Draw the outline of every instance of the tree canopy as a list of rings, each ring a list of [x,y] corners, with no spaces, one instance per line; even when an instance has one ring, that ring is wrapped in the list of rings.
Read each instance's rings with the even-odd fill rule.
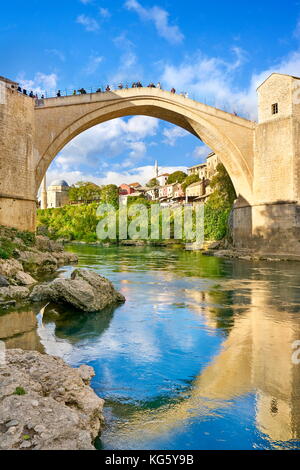
[[[182,189],[185,191],[188,186],[199,181],[200,181],[199,175],[198,174],[195,174],[187,176],[187,178],[183,181],[182,185]]]
[[[105,186],[102,188],[101,197],[101,201],[105,203],[110,204],[117,208],[119,207],[119,190],[117,186],[112,184]]]
[[[224,165],[220,163],[217,167],[215,175],[211,178],[210,182],[210,186],[213,191],[209,198],[209,203],[212,207],[217,208],[224,208],[228,207],[231,208],[237,196],[232,182],[230,178]]]
[[[84,203],[90,202],[94,200],[100,200],[101,196],[101,191],[102,191],[101,187],[91,182],[78,182],[71,186],[69,190],[69,197],[70,201],[75,202],[86,202]]]
[[[187,174],[181,171],[177,171],[173,173],[168,177],[167,184],[171,184],[176,183],[176,182],[181,183],[187,178]]]
[[[146,185],[147,187],[152,188],[159,185],[159,183],[157,179],[156,178],[152,178]]]

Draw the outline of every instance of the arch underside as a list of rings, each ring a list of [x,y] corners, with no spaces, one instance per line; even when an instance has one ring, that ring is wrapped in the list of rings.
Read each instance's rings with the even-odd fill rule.
[[[41,154],[36,170],[37,190],[49,166],[55,157],[70,141],[83,132],[94,126],[116,118],[138,115],[142,115],[161,119],[184,129],[201,140],[217,154],[229,173],[238,195],[249,201],[252,196],[252,173],[247,161],[240,149],[229,136],[224,134],[209,115],[191,110],[187,107],[162,100],[145,99],[134,100],[115,100],[90,111],[87,103],[85,109],[79,113],[74,104],[74,120],[65,122],[49,133],[48,147]],[[50,114],[51,123],[50,127],[45,121],[54,108],[40,109],[40,133],[43,133],[45,128],[53,127],[53,118]],[[61,106],[61,114],[65,108]]]

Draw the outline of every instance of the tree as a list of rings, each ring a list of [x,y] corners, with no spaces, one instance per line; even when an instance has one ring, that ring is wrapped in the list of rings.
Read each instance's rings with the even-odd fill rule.
[[[117,208],[119,207],[119,190],[117,186],[112,184],[105,186],[102,188],[101,197],[101,201],[105,203],[110,204]]]
[[[101,197],[101,187],[100,187],[94,183],[90,182],[78,182],[69,188],[69,197],[70,201],[78,202],[82,202],[86,203],[95,200],[99,200]]]
[[[200,181],[199,175],[197,174],[193,174],[189,176],[187,176],[187,177],[182,184],[182,188],[184,192],[188,186],[199,181]]]
[[[210,186],[213,192],[209,198],[209,202],[211,207],[218,208],[231,208],[237,196],[234,187],[230,178],[223,164],[218,164],[216,169],[217,171],[215,175],[211,178],[210,182]]]
[[[172,184],[178,182],[176,183],[181,183],[187,178],[187,174],[181,171],[177,171],[173,173],[168,177],[167,184]]]
[[[157,179],[156,178],[152,178],[146,185],[147,187],[152,188],[156,186],[159,186],[159,183]]]
[[[236,193],[231,180],[225,168],[221,163],[217,167],[217,173],[211,178],[210,185],[213,191],[205,205],[205,238],[211,240],[219,240],[223,238],[227,235],[228,237],[228,221],[234,201],[236,198]]]

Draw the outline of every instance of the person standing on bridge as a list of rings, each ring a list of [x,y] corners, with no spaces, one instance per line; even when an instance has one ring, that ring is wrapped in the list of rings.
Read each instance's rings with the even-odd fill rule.
[[[161,84],[162,83],[158,82],[157,87],[159,89],[161,89]]]
[[[110,92],[111,90],[109,85],[107,85],[106,90],[106,92]]]
[[[176,91],[174,87],[171,89],[171,93],[174,94],[176,93]]]
[[[122,83],[121,82],[118,86],[119,89],[122,90],[124,88]]]
[[[57,97],[61,97],[61,92],[62,91],[58,90],[57,95]]]
[[[73,92],[74,97],[76,94],[77,96],[77,91],[75,89]]]

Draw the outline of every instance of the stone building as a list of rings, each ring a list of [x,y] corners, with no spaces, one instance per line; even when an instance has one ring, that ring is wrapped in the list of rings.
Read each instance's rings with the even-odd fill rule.
[[[58,208],[68,204],[69,202],[69,194],[68,196],[69,187],[68,183],[64,180],[56,180],[52,182],[52,184],[48,187],[47,194],[47,207],[50,208]]]

